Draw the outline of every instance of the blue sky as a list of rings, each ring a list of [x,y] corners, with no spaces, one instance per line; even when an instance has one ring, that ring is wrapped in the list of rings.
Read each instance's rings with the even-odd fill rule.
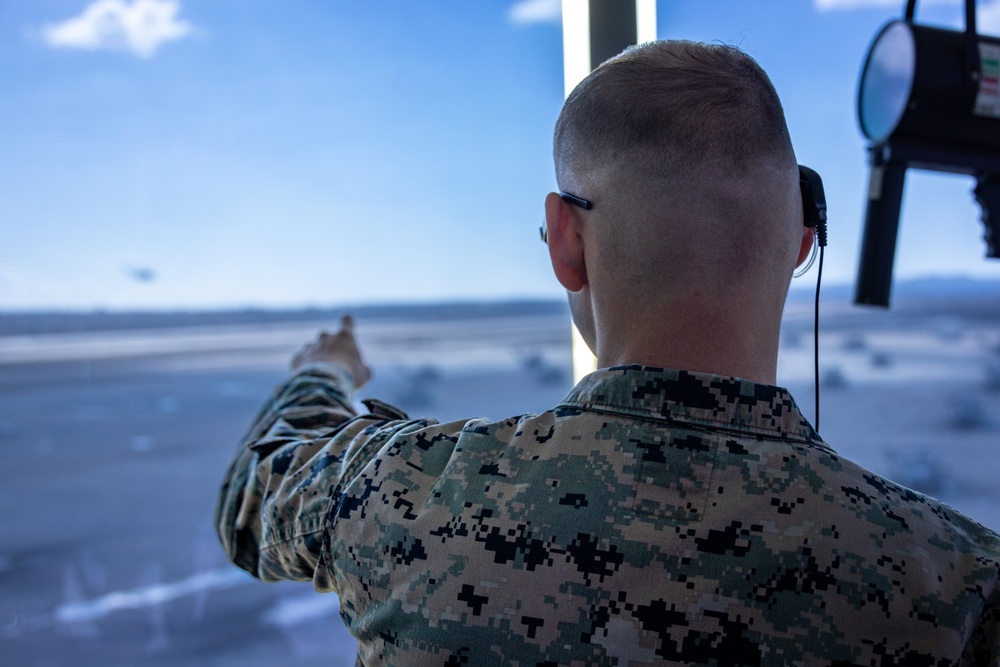
[[[556,2],[502,0],[329,0],[0,0],[0,309],[181,308],[330,305],[383,302],[561,296],[537,236],[544,195],[554,187],[550,134],[563,97],[561,30]],[[741,46],[768,70],[782,98],[799,161],[817,169],[826,181],[832,221],[825,279],[837,284],[854,281],[867,181],[866,155],[854,112],[858,73],[868,45],[882,24],[902,14],[903,0],[659,0],[658,37],[718,41]],[[934,275],[1000,277],[1000,261],[985,259],[981,225],[968,178],[910,172],[897,252],[896,278]],[[954,0],[917,3],[920,21],[960,27],[962,4]],[[1000,33],[1000,0],[979,0],[981,33]]]

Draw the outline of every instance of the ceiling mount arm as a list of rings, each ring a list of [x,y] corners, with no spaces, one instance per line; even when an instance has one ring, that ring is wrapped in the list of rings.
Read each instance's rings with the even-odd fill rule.
[[[980,77],[981,66],[977,35],[976,8],[975,0],[965,0],[965,64],[968,75],[973,81],[978,81]],[[916,7],[916,0],[907,0],[904,16],[904,20],[910,23],[914,22]]]

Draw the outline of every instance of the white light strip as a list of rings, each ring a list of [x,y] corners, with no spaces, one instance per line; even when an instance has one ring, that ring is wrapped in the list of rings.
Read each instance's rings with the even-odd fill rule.
[[[657,36],[656,9],[656,0],[635,0],[636,4],[636,17],[637,39],[638,44],[656,40]]]
[[[579,331],[574,324],[572,327],[572,355],[574,382],[578,382],[585,376],[597,370],[598,364],[596,358],[587,345]]]
[[[590,60],[590,29],[589,2],[585,0],[562,0],[563,53],[564,61],[564,92],[567,97],[580,81],[584,79],[591,71]],[[597,361],[586,345],[575,325],[571,325],[572,332],[571,345],[574,383],[579,381],[582,377],[596,369]]]
[[[578,83],[590,73],[590,27],[589,4],[588,0],[562,0],[563,53],[564,63],[564,92],[567,97]]]

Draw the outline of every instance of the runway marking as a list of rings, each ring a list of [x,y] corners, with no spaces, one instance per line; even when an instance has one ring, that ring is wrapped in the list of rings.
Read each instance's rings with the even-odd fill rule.
[[[54,616],[56,622],[63,623],[85,622],[99,619],[119,610],[140,608],[160,604],[204,590],[221,589],[229,588],[254,581],[246,572],[230,567],[204,571],[182,580],[169,584],[155,584],[127,591],[116,591],[88,601],[64,603],[55,609]]]
[[[0,365],[31,362],[111,359],[201,353],[273,351],[282,355],[290,354],[305,342],[314,338],[319,330],[330,328],[333,322],[329,317],[314,321],[256,324],[210,325],[87,332],[67,332],[0,336]],[[405,318],[365,321],[364,325],[368,347],[378,347],[386,343],[411,349],[417,343],[434,347],[446,344],[452,346],[457,342],[478,343],[487,335],[517,342],[545,340],[558,343],[568,332],[566,315],[555,313],[542,315],[530,314],[438,321],[413,321]]]
[[[117,611],[151,607],[202,591],[231,588],[256,581],[252,576],[234,567],[224,567],[200,572],[176,582],[164,584],[155,584],[124,591],[115,591],[94,599],[62,603],[51,613],[21,618],[4,628],[0,634],[4,638],[11,638],[27,632],[44,629],[57,625],[89,622],[101,619]]]

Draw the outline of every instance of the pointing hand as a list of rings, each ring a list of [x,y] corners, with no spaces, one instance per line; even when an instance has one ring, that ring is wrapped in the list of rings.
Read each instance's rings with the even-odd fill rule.
[[[310,363],[336,363],[343,367],[352,377],[356,388],[360,388],[371,378],[372,372],[363,359],[354,334],[354,322],[352,316],[346,315],[342,318],[340,330],[332,334],[325,331],[321,332],[316,340],[306,345],[294,355],[291,364],[293,372]]]

